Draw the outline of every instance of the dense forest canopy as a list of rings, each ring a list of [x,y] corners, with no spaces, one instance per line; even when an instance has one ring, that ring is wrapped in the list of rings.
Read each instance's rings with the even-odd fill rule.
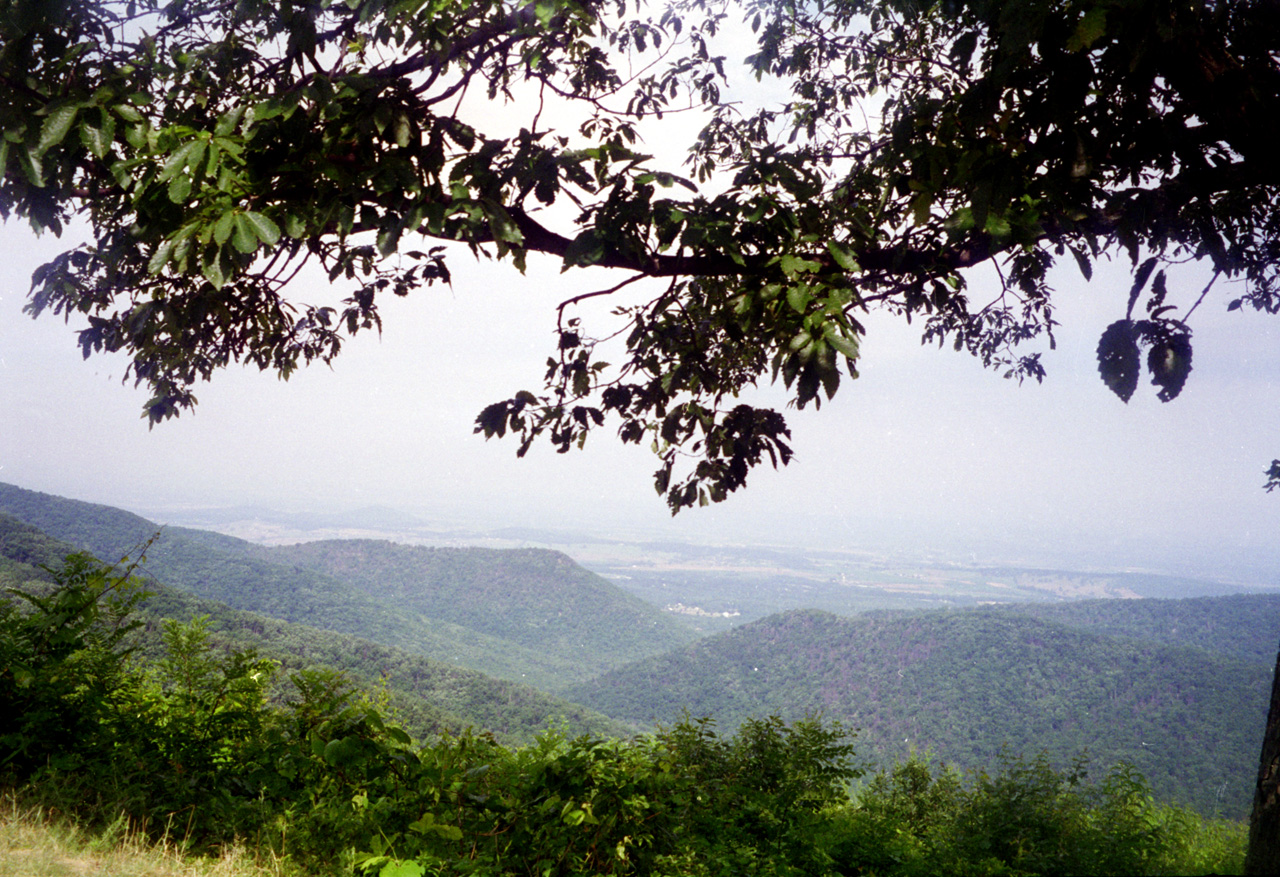
[[[1279,13],[1274,3],[1119,0],[985,2],[688,0],[667,4],[357,0],[299,3],[212,0],[43,3],[9,0],[0,15],[0,213],[57,233],[75,216],[87,221],[90,237],[36,271],[28,310],[87,316],[82,349],[126,351],[134,378],[154,389],[146,413],[156,423],[194,404],[193,385],[238,360],[286,375],[311,360],[331,360],[349,334],[379,326],[379,300],[451,278],[440,241],[458,241],[522,267],[531,253],[624,272],[598,296],[625,294],[612,324],[588,327],[575,313],[582,295],[557,304],[558,341],[539,392],[523,391],[482,411],[476,429],[486,435],[518,434],[521,452],[541,438],[566,451],[609,423],[624,442],[652,443],[660,458],[655,484],[673,509],[725,498],[760,461],[790,458],[785,418],[738,398],[757,381],[781,379],[800,408],[836,393],[843,369],[854,376],[866,313],[878,309],[919,321],[925,339],[955,345],[1014,378],[1043,376],[1035,343],[1052,343],[1054,312],[1048,269],[1063,259],[1089,276],[1098,257],[1116,255],[1133,262],[1135,282],[1097,348],[1102,380],[1127,401],[1145,368],[1165,401],[1178,395],[1191,369],[1193,312],[1204,301],[1278,311],[1274,144],[1280,120]],[[700,118],[686,158],[670,166],[648,155],[639,134],[679,112]],[[308,264],[321,267],[347,297],[338,305],[301,302],[289,282]],[[1214,283],[1188,289],[1178,265],[1196,259],[1211,266]],[[624,339],[611,364],[596,347],[603,337]],[[994,288],[969,283],[967,269],[986,265]],[[743,71],[761,87],[732,89]]]

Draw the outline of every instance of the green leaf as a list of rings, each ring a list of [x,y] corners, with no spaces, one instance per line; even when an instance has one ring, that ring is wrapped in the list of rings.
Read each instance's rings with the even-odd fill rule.
[[[944,221],[944,227],[949,231],[956,233],[961,233],[969,231],[973,229],[975,225],[975,218],[973,209],[970,207],[962,207],[953,212],[951,216]]]
[[[812,299],[808,287],[799,284],[788,287],[786,295],[789,305],[798,313],[804,313]]]
[[[379,877],[424,877],[426,871],[424,866],[414,861],[403,861],[395,860],[384,865],[379,872]],[[459,831],[459,839],[461,834]]]
[[[549,27],[554,17],[559,11],[559,4],[545,0],[540,1],[535,4],[534,12],[539,24],[544,28]]]
[[[1188,334],[1179,334],[1170,337],[1154,345],[1148,353],[1148,368],[1152,376],[1152,383],[1161,388],[1157,396],[1163,402],[1171,401],[1179,395],[1192,368],[1192,350]]]
[[[185,174],[178,174],[171,179],[168,189],[168,197],[171,202],[177,204],[185,204],[189,198],[192,186],[191,179]]]
[[[790,254],[780,256],[779,263],[781,269],[789,278],[801,273],[812,273],[821,269],[821,263],[814,260],[804,258]]]
[[[849,359],[857,359],[859,352],[859,344],[856,336],[851,337],[840,334],[836,332],[832,332],[826,336],[827,343],[838,352]]]
[[[394,224],[391,227],[380,229],[377,235],[376,242],[379,253],[384,257],[391,255],[397,251],[400,239],[403,231],[399,224]]]
[[[838,266],[843,270],[851,273],[858,272],[860,268],[850,249],[840,242],[834,241],[828,241],[827,248]]]
[[[410,120],[406,114],[400,113],[395,117],[393,126],[394,140],[398,146],[402,148],[406,147],[410,144],[412,131]]]
[[[933,201],[932,193],[926,191],[922,191],[912,200],[912,209],[914,222],[918,226],[922,226],[928,223],[931,216],[931,209]]]
[[[249,254],[254,252],[258,245],[258,238],[245,213],[236,213],[234,216],[232,242],[233,246],[242,253]]]
[[[1066,47],[1068,51],[1077,52],[1083,49],[1090,49],[1106,32],[1106,19],[1107,11],[1104,6],[1098,5],[1087,11],[1078,24],[1072,37],[1067,40]]]
[[[227,211],[221,215],[215,223],[212,232],[214,242],[220,246],[226,243],[230,238],[234,227],[235,211]]]
[[[465,150],[469,151],[473,149],[475,145],[476,135],[475,130],[466,124],[453,120],[448,120],[446,132],[453,141]]]
[[[1088,256],[1082,251],[1072,247],[1070,251],[1075,259],[1080,270],[1087,283],[1092,277],[1092,263]]]
[[[604,246],[594,229],[588,229],[577,236],[566,249],[562,271],[572,267],[583,267],[592,265],[601,261],[604,256]]]
[[[42,163],[39,155],[28,147],[24,147],[17,150],[16,157],[29,183],[35,188],[43,188],[45,184],[44,180]]]
[[[818,365],[819,371],[819,375],[823,389],[829,399],[833,398],[838,389],[840,381],[840,376],[838,370],[833,366],[823,362]]]
[[[136,108],[128,104],[117,104],[114,108],[116,114],[122,119],[131,123],[143,122],[143,116]]]
[[[125,131],[125,138],[129,145],[136,149],[141,150],[149,148],[149,137],[150,129],[144,124],[131,124]]]
[[[1099,372],[1104,382],[1122,401],[1127,403],[1136,389],[1140,367],[1140,354],[1133,322],[1127,319],[1114,322],[1104,331],[1097,349]]]
[[[181,228],[173,239],[175,244],[171,258],[178,270],[185,271],[187,258],[193,244],[195,233],[199,226],[199,222],[191,222]]]
[[[226,283],[230,275],[230,262],[226,259],[223,249],[219,247],[208,247],[205,252],[205,261],[202,267],[202,275],[217,289],[221,289]]]
[[[217,136],[225,136],[231,134],[236,128],[244,117],[246,112],[246,108],[242,105],[229,110],[219,117],[213,133]]]
[[[168,180],[180,172],[187,166],[190,155],[200,141],[191,141],[184,144],[169,155],[164,164],[158,179],[162,181]]]
[[[91,126],[88,121],[82,121],[80,128],[80,134],[82,143],[91,154],[98,158],[104,158],[109,151],[113,141],[115,124],[114,117],[107,113],[102,112],[102,125],[98,127]]]
[[[337,206],[336,226],[340,237],[345,237],[350,234],[354,226],[355,220],[355,215],[354,208],[349,204],[344,203]]]
[[[242,215],[258,239],[269,246],[274,246],[279,240],[281,236],[281,231],[278,225],[268,217],[261,213],[253,211],[246,211]]]
[[[186,163],[193,175],[199,173],[200,166],[205,156],[208,145],[208,141],[202,139],[194,142],[187,154]]]
[[[159,274],[170,258],[176,243],[174,239],[165,239],[156,249],[149,260],[148,267],[148,272],[152,274]]]
[[[502,438],[506,434],[508,402],[500,402],[487,405],[476,418],[474,432],[483,433],[486,439],[496,436]]]
[[[489,223],[491,232],[496,240],[521,246],[524,241],[522,233],[506,212],[491,214]]]
[[[306,228],[305,223],[301,217],[291,212],[284,215],[284,233],[294,239],[300,239],[305,236]]]
[[[36,149],[36,153],[41,156],[54,146],[62,142],[71,128],[80,108],[74,105],[61,107],[55,110],[46,117],[42,125],[40,137]]]
[[[1157,257],[1153,256],[1143,262],[1135,273],[1135,278],[1129,294],[1126,318],[1130,318],[1137,299],[1155,267],[1158,261]]]
[[[986,220],[984,228],[985,232],[998,240],[1008,237],[1012,230],[1010,223],[1005,215],[999,214],[989,214]]]

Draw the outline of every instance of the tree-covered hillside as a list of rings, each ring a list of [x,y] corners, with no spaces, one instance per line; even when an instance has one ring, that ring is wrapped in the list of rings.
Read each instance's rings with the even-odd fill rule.
[[[765,619],[606,675],[567,692],[567,696],[615,717],[636,722],[671,721],[687,709],[692,715],[711,715],[729,729],[748,717],[775,714],[795,718],[814,711],[860,729],[859,751],[885,762],[919,748],[964,768],[994,764],[1004,746],[1017,755],[1044,750],[1063,763],[1087,751],[1102,765],[1125,759],[1147,776],[1158,796],[1240,819],[1248,812],[1270,682],[1270,666],[1192,649],[1117,639],[1000,611],[935,612],[850,619],[814,611],[799,611]]]
[[[1022,604],[1000,607],[1004,610],[1103,634],[1147,640],[1168,645],[1183,645],[1266,664],[1274,662],[1280,637],[1280,594],[1235,594],[1225,596],[1179,599],[1091,600],[1052,604]]]
[[[524,744],[549,727],[563,728],[570,733],[627,734],[631,728],[580,706],[543,693],[530,686],[491,678],[480,673],[432,661],[412,653],[351,636],[242,611],[151,581],[147,585],[150,594],[135,613],[141,623],[133,643],[141,655],[154,656],[161,651],[162,632],[167,621],[187,622],[199,616],[208,620],[209,644],[216,652],[251,651],[280,665],[282,679],[303,669],[336,670],[346,675],[356,686],[385,698],[409,729],[418,735],[474,728],[494,733],[499,739]],[[0,586],[38,588],[51,578],[44,567],[57,570],[74,547],[8,515],[0,514]]]
[[[56,564],[71,548],[68,544],[52,537],[42,531],[11,516],[0,512],[0,588],[20,588],[34,583],[50,581],[50,574],[40,567]]]
[[[553,691],[636,659],[688,642],[694,635],[634,597],[552,552],[443,552],[435,557],[453,560],[411,573],[397,565],[400,557],[415,558],[417,549],[369,551],[370,542],[346,552],[330,548],[313,557],[303,550],[297,557],[274,553],[233,537],[179,528],[169,529],[125,511],[0,484],[0,510],[98,557],[113,560],[132,553],[158,532],[162,533],[147,552],[146,572],[167,584],[235,608],[352,635],[498,677]],[[414,574],[429,575],[440,599],[424,600],[422,582]],[[389,577],[385,587],[371,584],[361,576],[382,572]],[[308,567],[326,565],[328,557],[333,568],[356,581]],[[361,571],[362,558],[377,570]]]
[[[279,563],[311,569],[355,585],[366,595],[381,602],[550,653],[599,660],[603,670],[690,643],[696,635],[652,605],[625,592],[559,552],[539,549],[434,548],[371,540],[335,540],[261,549],[259,555]]]

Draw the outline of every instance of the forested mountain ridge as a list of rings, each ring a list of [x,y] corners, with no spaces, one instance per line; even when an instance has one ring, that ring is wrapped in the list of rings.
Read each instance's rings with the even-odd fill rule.
[[[846,618],[818,611],[795,611],[743,626],[658,658],[643,661],[571,689],[565,695],[611,716],[635,722],[671,722],[683,712],[713,716],[728,729],[748,717],[777,714],[789,719],[817,712],[860,729],[857,750],[884,764],[919,748],[962,767],[987,767],[997,762],[1003,747],[1016,754],[1047,750],[1053,758],[1066,762],[1088,750],[1100,765],[1126,760],[1146,775],[1158,796],[1240,819],[1248,811],[1270,684],[1270,666],[1193,649],[1109,637],[1007,612],[987,610]]]
[[[150,595],[135,613],[141,623],[134,644],[142,655],[156,657],[161,649],[161,630],[166,619],[184,623],[197,616],[209,619],[210,643],[218,651],[252,651],[281,665],[280,680],[301,669],[329,669],[344,672],[358,688],[379,692],[413,732],[420,734],[448,731],[456,733],[470,727],[494,733],[499,739],[523,745],[548,727],[562,727],[574,734],[618,735],[630,733],[630,727],[526,685],[491,678],[474,671],[432,661],[403,650],[347,635],[234,609],[151,580],[146,585]],[[0,512],[0,587],[28,587],[51,579],[43,567],[57,569],[74,547],[8,515]]]
[[[1265,664],[1274,663],[1280,642],[1280,594],[1231,594],[1222,596],[1175,599],[1107,600],[1087,600],[1050,604],[1016,604],[999,607],[999,611],[1021,614],[1101,634],[1147,640],[1167,645],[1182,645]]]
[[[583,568],[561,552],[542,549],[439,548],[398,544],[380,540],[332,540],[258,549],[257,556],[317,571],[353,584],[370,597],[411,611],[557,654],[610,655],[606,666],[617,666],[689,643],[697,636],[657,608]]]
[[[0,510],[109,562],[137,552],[157,532],[162,533],[147,551],[146,572],[167,584],[231,607],[361,637],[508,680],[525,682],[551,692],[600,672],[690,641],[694,635],[656,609],[577,566],[564,555],[527,553],[496,563],[497,551],[453,563],[467,578],[458,584],[438,583],[454,597],[409,605],[392,603],[392,592],[366,583],[364,587],[305,565],[306,551],[296,560],[230,536],[178,528],[165,528],[129,512],[0,484]],[[547,597],[537,597],[539,589],[552,590],[562,601],[553,617]],[[409,585],[401,588],[402,596],[422,590]],[[534,609],[525,611],[519,601],[535,601]],[[450,617],[432,615],[432,605]],[[450,620],[464,615],[471,625]],[[330,547],[326,556],[341,555]],[[356,553],[371,554],[366,545]],[[517,588],[523,574],[528,584]],[[450,598],[461,605],[449,609]]]

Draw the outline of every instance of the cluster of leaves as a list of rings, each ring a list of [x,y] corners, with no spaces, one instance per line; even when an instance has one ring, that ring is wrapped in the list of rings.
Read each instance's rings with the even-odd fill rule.
[[[79,0],[58,4],[13,0],[0,18],[0,212],[56,232],[77,212],[87,218],[93,239],[36,271],[30,310],[85,314],[83,350],[126,350],[135,377],[155,390],[146,412],[155,423],[194,403],[193,384],[240,360],[287,375],[304,362],[336,356],[347,334],[379,325],[378,298],[450,278],[443,252],[417,240],[456,241],[524,267],[529,252],[558,256],[566,269],[595,265],[632,271],[629,279],[584,297],[612,294],[640,279],[661,278],[644,303],[620,308],[611,331],[592,334],[559,304],[558,343],[540,392],[523,391],[483,410],[476,431],[571,449],[611,421],[623,442],[650,442],[661,462],[654,483],[673,509],[725,499],[760,462],[786,463],[792,455],[784,416],[739,398],[760,380],[782,380],[799,408],[829,398],[855,369],[865,313],[875,308],[924,322],[924,339],[948,343],[1017,379],[1043,377],[1039,355],[1018,345],[1053,334],[1049,267],[1069,255],[1089,277],[1095,259],[1115,253],[1165,264],[1202,259],[1246,288],[1229,306],[1280,312],[1274,143],[1280,136],[1279,20],[1270,1],[1166,3],[1162,0],[1016,0],[811,2],[680,0],[647,17],[639,4],[543,0],[345,0],[283,5],[255,0]],[[1189,369],[1191,304],[1171,317],[1161,281],[1150,320],[1115,324],[1102,341],[1103,379],[1124,398],[1132,391],[1140,343],[1164,399],[1176,396]],[[776,78],[790,93],[774,105],[737,101],[716,37],[731,14],[748,21],[757,43],[743,61],[750,75]],[[705,114],[683,177],[635,149],[643,121],[690,108]],[[347,292],[340,306],[294,303],[285,287],[310,262]],[[999,287],[985,304],[971,299],[966,271],[993,264]],[[533,213],[568,205],[572,227],[555,232]],[[625,338],[622,359],[611,366],[596,349],[602,336]],[[546,129],[542,111],[556,102],[578,127]],[[467,110],[479,91],[502,112]]]
[[[189,843],[204,847],[241,839],[310,873],[353,873],[382,876],[606,874],[669,875],[917,873],[942,862],[972,873],[1025,873],[1088,862],[1095,873],[1154,873],[1196,862],[1187,850],[1204,853],[1205,825],[1190,814],[1154,807],[1133,771],[1117,771],[1096,796],[1071,803],[1059,788],[1065,780],[1041,761],[1007,768],[994,781],[980,775],[967,791],[948,778],[903,785],[911,764],[850,799],[846,785],[859,775],[845,730],[811,719],[788,725],[776,718],[746,722],[732,737],[718,735],[709,720],[685,720],[629,742],[546,733],[530,746],[514,750],[473,732],[417,744],[369,700],[356,698],[339,675],[297,673],[291,702],[272,706],[266,696],[276,667],[250,653],[211,652],[205,620],[166,626],[166,657],[151,666],[132,661],[117,635],[138,590],[128,577],[80,555],[56,572],[49,597],[0,604],[0,695],[6,783],[85,818],[115,819],[121,812],[156,833],[181,829]],[[1218,867],[1239,849],[1239,831],[1227,835],[1205,867]],[[19,662],[33,642],[61,642]]]
[[[1165,271],[1156,273],[1147,307],[1150,318],[1136,321],[1132,319],[1133,308],[1158,262],[1154,256],[1139,266],[1129,297],[1129,304],[1125,319],[1112,323],[1104,332],[1098,346],[1099,370],[1104,383],[1126,404],[1135,391],[1141,370],[1139,344],[1148,346],[1147,367],[1154,385],[1161,387],[1157,397],[1166,403],[1179,395],[1191,370],[1192,351],[1189,328],[1184,320],[1165,316],[1174,307],[1165,303],[1168,292]]]

